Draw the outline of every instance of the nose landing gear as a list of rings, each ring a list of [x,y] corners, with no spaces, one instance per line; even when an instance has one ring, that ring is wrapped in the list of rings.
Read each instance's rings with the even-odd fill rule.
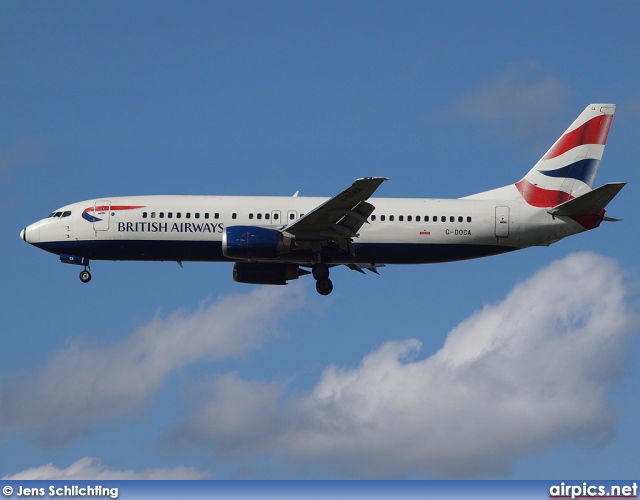
[[[79,273],[80,280],[84,283],[88,283],[91,279],[91,273],[88,271],[90,262],[89,259],[81,256],[72,255],[68,254],[60,254],[60,261],[63,263],[83,266],[84,270]]]
[[[84,270],[80,272],[79,276],[80,280],[84,283],[88,283],[91,279],[91,274],[87,268],[84,269]]]

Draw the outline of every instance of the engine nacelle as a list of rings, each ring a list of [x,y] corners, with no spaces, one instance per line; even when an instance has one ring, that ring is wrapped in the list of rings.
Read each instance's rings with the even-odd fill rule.
[[[234,263],[233,272],[233,277],[234,281],[242,283],[259,284],[285,285],[288,280],[298,279],[302,275],[309,274],[309,271],[300,269],[298,265],[287,263],[265,263],[243,262]]]
[[[230,226],[225,229],[222,236],[222,252],[227,257],[236,259],[267,258],[271,258],[276,257],[280,254],[289,252],[291,247],[291,239],[283,236],[281,232],[273,229],[254,226]]]

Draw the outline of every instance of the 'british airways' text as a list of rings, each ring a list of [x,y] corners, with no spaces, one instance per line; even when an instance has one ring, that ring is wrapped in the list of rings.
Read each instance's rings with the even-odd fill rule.
[[[183,222],[177,223],[155,222],[118,222],[118,232],[127,232],[156,233],[160,232],[169,233],[177,232],[182,233],[222,233],[224,230],[224,223],[197,223]]]

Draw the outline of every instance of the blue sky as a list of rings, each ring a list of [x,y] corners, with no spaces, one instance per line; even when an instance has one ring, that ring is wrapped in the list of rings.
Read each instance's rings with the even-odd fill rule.
[[[638,304],[638,165],[640,157],[639,6],[631,2],[538,2],[533,6],[516,2],[3,2],[0,6],[0,191],[3,283],[0,310],[0,476],[151,478],[630,478],[640,460]],[[332,196],[362,176],[390,177],[376,194],[387,197],[459,197],[518,181],[590,102],[618,104],[596,185],[620,180],[630,183],[610,205],[608,214],[624,220],[552,245],[481,260],[429,266],[388,266],[377,277],[339,268],[332,273],[335,288],[330,297],[319,297],[310,278],[279,289],[234,284],[230,264],[93,262],[93,282],[83,286],[75,269],[19,240],[19,230],[60,206],[83,199],[134,194],[254,194]],[[471,351],[479,356],[472,368],[463,362]]]

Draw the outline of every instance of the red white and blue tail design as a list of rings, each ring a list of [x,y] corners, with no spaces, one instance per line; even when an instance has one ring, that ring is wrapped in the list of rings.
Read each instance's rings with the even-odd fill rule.
[[[547,208],[553,207],[591,191],[593,187],[615,110],[615,104],[590,104],[524,178],[515,185],[528,205]]]

